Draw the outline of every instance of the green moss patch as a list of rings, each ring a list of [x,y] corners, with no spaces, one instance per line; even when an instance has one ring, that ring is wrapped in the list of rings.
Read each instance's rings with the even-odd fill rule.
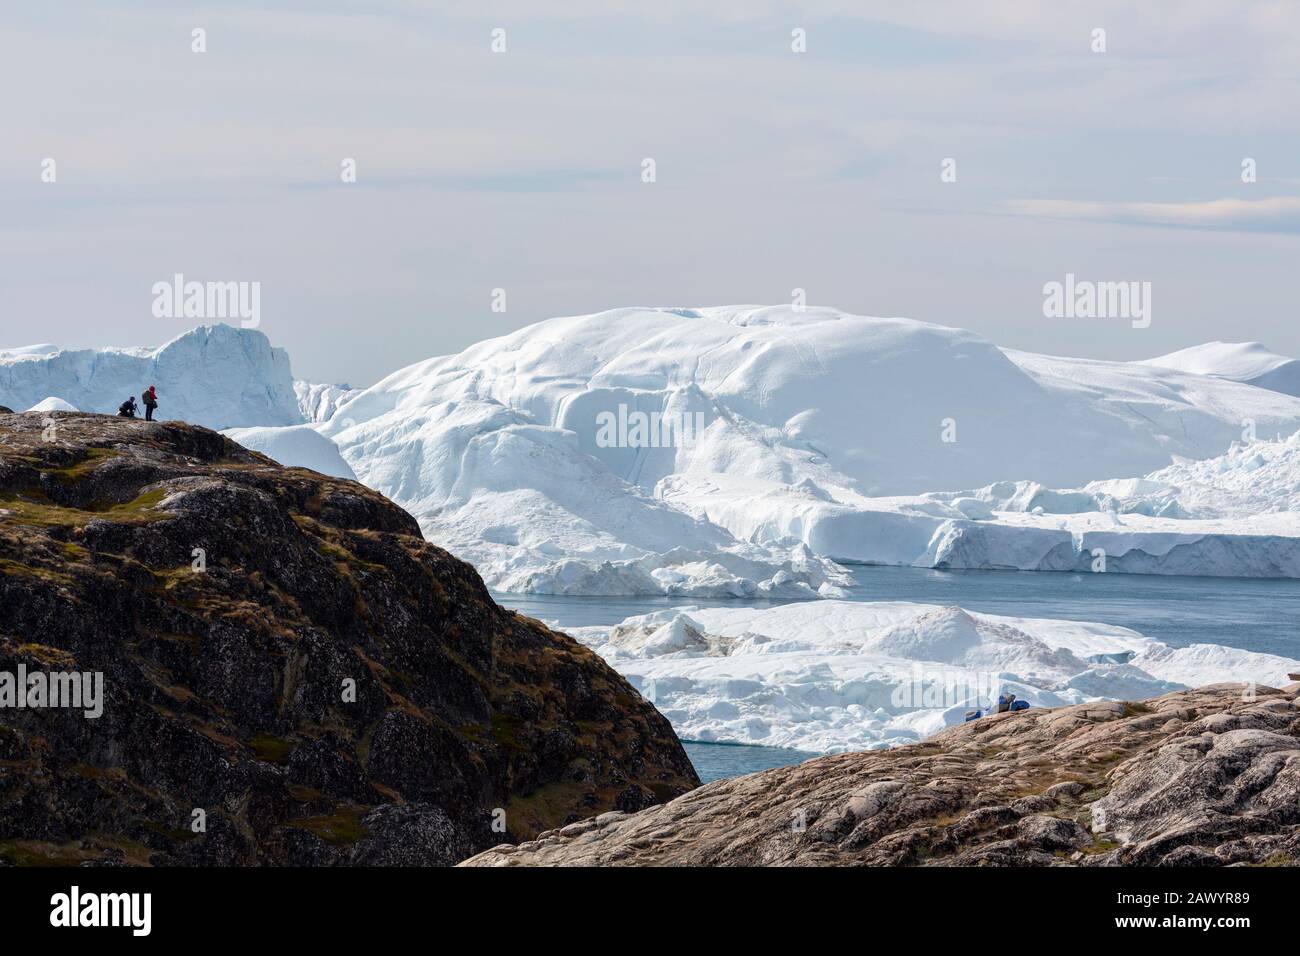
[[[287,826],[312,833],[325,842],[335,846],[346,846],[354,844],[369,836],[369,831],[360,821],[370,807],[354,807],[338,811],[331,815],[305,818],[289,822]]]

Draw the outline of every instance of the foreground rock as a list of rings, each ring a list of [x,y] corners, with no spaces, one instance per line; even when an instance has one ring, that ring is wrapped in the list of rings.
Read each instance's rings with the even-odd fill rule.
[[[1142,703],[1102,703],[998,715],[949,729],[922,743],[885,751],[836,755],[705,786],[661,806],[633,814],[609,812],[518,847],[496,847],[463,865],[1169,865],[1300,864],[1300,684],[1280,690],[1257,688],[1254,700],[1245,700],[1240,683],[1174,693]]]
[[[424,541],[410,515],[358,483],[282,467],[204,428],[79,414],[0,415],[0,673],[103,672],[102,717],[88,718],[80,710],[0,706],[0,863],[301,864],[436,864],[453,862],[503,839],[518,839],[614,808],[635,809],[678,795],[699,782],[668,722],[595,655],[566,637],[494,604],[474,569]]]

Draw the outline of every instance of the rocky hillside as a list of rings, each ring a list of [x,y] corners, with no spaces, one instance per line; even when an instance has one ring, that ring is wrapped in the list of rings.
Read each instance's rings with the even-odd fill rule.
[[[474,569],[424,540],[411,516],[355,482],[282,467],[205,428],[69,413],[0,415],[0,672],[103,672],[103,716],[88,719],[81,710],[0,707],[0,863],[257,864],[438,864],[616,808],[631,811],[679,795],[699,783],[669,723],[596,656],[566,637],[494,604]]]
[[[1249,701],[1238,683],[1175,693],[1142,703],[1101,703],[990,716],[943,732],[924,742],[887,751],[848,753],[704,786],[661,806],[632,814],[611,812],[563,828],[519,847],[501,846],[471,859],[464,865],[1174,865],[1297,865],[1300,860],[1300,687],[1259,688]]]

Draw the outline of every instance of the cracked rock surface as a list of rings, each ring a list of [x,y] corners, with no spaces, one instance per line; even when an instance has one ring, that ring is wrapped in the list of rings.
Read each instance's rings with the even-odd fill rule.
[[[554,831],[519,846],[498,846],[463,863],[472,866],[547,865],[1296,865],[1300,860],[1300,685],[1257,689],[1250,700],[1239,683],[1178,692],[1139,703],[1107,702],[995,715],[946,730],[921,743],[884,751],[839,754],[704,786],[662,805],[631,814],[614,811]]]

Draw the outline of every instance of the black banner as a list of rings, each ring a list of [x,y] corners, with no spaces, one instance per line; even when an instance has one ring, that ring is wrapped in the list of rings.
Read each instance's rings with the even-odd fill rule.
[[[427,934],[451,942],[448,933],[470,930],[498,940],[520,935],[586,950],[585,934],[595,928],[669,940],[684,933],[695,946],[712,935],[728,943],[800,924],[815,935],[843,932],[847,916],[861,932],[918,933],[937,946],[946,932],[967,944],[992,930],[1014,942],[1041,939],[1036,933],[1068,931],[1090,941],[1096,935],[1196,934],[1227,943],[1243,930],[1280,931],[1294,921],[1295,872],[1288,868],[1181,869],[867,869],[561,870],[296,869],[162,869],[81,867],[62,869],[0,868],[0,912],[7,941],[77,934],[78,942],[158,939],[172,941],[371,941],[394,933]]]

